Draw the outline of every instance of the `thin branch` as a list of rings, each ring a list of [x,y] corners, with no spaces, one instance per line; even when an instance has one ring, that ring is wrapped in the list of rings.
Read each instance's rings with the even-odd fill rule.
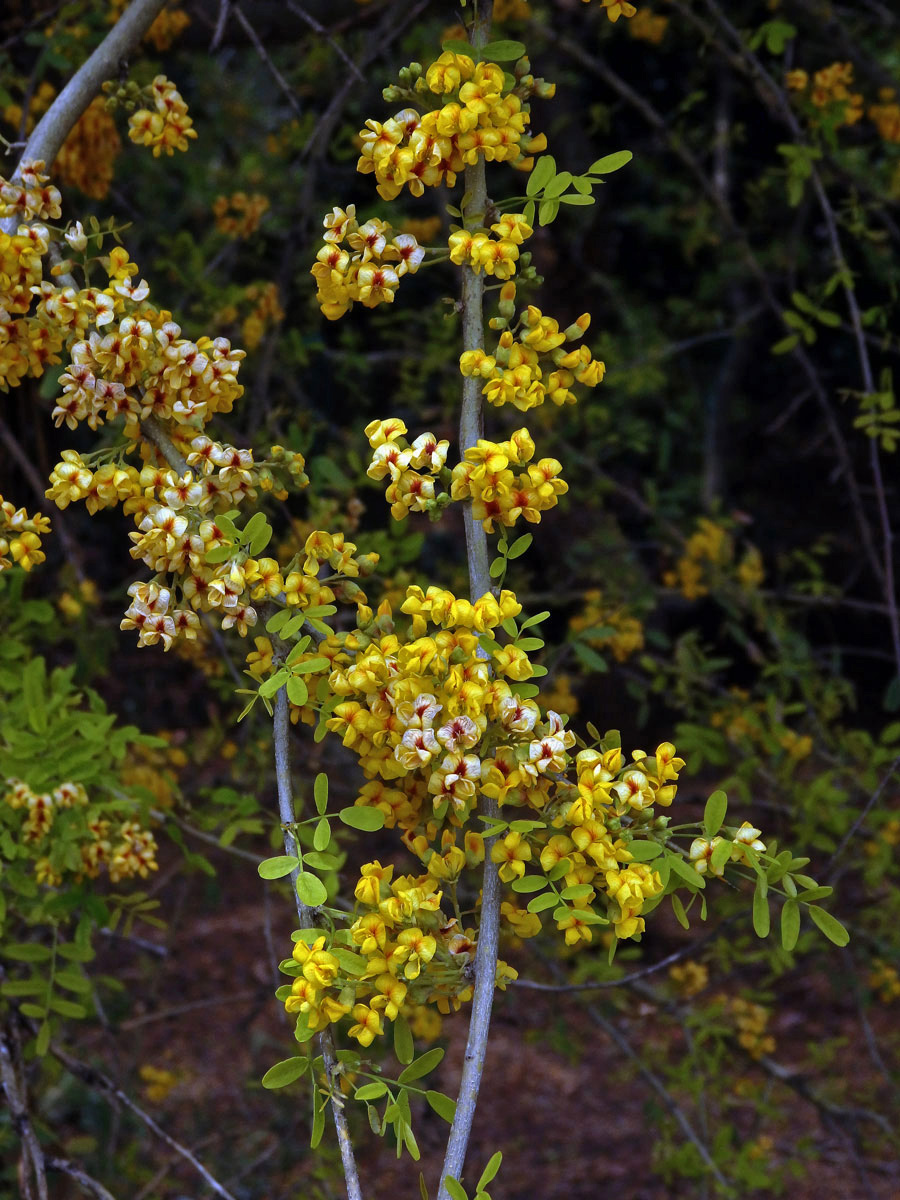
[[[112,1193],[103,1185],[91,1176],[78,1164],[71,1160],[49,1155],[45,1161],[48,1169],[57,1171],[66,1175],[78,1183],[84,1193],[99,1200],[116,1200]]]
[[[494,839],[486,838],[479,932],[474,963],[475,977],[474,992],[456,1110],[445,1153],[437,1200],[450,1200],[446,1181],[449,1176],[461,1181],[485,1063],[496,978],[499,944],[500,885],[498,867],[490,854]],[[463,505],[470,594],[473,601],[491,590],[487,536],[481,522],[475,518],[471,501]],[[463,266],[461,302],[463,350],[478,349],[484,342],[484,275]],[[460,457],[484,435],[482,388],[476,376],[463,379],[462,407],[459,434]],[[467,225],[483,223],[487,206],[485,160],[481,158],[466,168],[464,186],[469,198],[464,218]],[[477,5],[470,33],[471,44],[479,48],[489,40],[494,0],[482,0]],[[481,814],[487,817],[497,817],[497,801],[481,796]]]
[[[290,765],[290,711],[286,688],[282,686],[275,696],[273,729],[279,814],[284,834],[285,853],[292,856],[297,852],[291,829],[295,821]],[[333,1033],[330,1028],[318,1035],[317,1041],[331,1097],[331,1107],[338,1139],[347,1192],[348,1200],[362,1200],[362,1193],[345,1109],[336,1092],[336,1076],[338,1064]],[[307,928],[316,924],[316,910],[303,903],[297,891],[298,868],[290,876],[298,917],[302,927]]]
[[[348,67],[357,80],[364,83],[365,77],[357,65],[340,45],[328,32],[320,22],[310,14],[295,0],[287,0],[286,7],[293,13],[301,18],[309,27],[322,36],[329,45]]]
[[[19,1168],[19,1178],[25,1200],[48,1200],[48,1195],[43,1152],[31,1122],[16,1030],[10,1025],[0,1029],[0,1082],[7,1101],[12,1128],[19,1136],[22,1148],[22,1155]]]
[[[12,181],[19,179],[22,162],[40,160],[51,166],[70,131],[99,92],[103,82],[117,74],[120,62],[129,58],[168,0],[133,0],[116,24],[59,94],[31,133]],[[16,216],[0,220],[0,231],[14,234],[19,222]]]
[[[260,38],[238,3],[232,3],[230,10],[235,16],[264,64],[288,102],[292,110],[298,118],[302,118],[304,114],[290,85],[275,65]]]
[[[51,1043],[50,1052],[69,1072],[94,1090],[105,1094],[117,1105],[124,1107],[140,1120],[147,1129],[196,1170],[215,1194],[226,1200],[235,1200],[234,1196],[219,1182],[189,1149],[180,1143],[159,1126],[157,1122],[108,1077],[103,1072],[80,1060],[56,1044]]]
[[[625,987],[656,973],[677,962],[696,953],[701,946],[719,935],[720,927],[696,941],[684,946],[657,962],[649,965],[617,979],[594,981],[576,984],[549,984],[538,981],[520,978],[511,982],[513,986],[534,990],[558,993],[569,993]]]
[[[173,469],[182,477],[186,474],[190,473],[191,469],[184,458],[177,449],[169,436],[156,419],[151,415],[143,419],[140,423],[141,431],[145,438],[155,446]]]
[[[844,852],[847,846],[864,823],[868,815],[881,796],[900,766],[900,754],[893,761],[879,783],[831,856],[824,873],[824,879],[826,883],[833,879],[838,861]]]

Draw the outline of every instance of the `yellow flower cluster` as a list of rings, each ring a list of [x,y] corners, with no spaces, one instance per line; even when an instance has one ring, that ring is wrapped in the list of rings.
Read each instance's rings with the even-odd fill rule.
[[[630,656],[643,648],[644,644],[643,626],[637,618],[628,614],[622,606],[611,605],[605,601],[601,589],[588,589],[583,595],[585,606],[582,611],[570,619],[569,626],[573,633],[582,635],[588,645],[609,647],[618,663],[625,662]]]
[[[129,138],[139,145],[151,147],[154,157],[158,157],[164,152],[170,156],[177,150],[185,152],[188,148],[188,140],[197,138],[187,106],[174,84],[163,75],[158,75],[144,92],[149,106],[139,109],[129,117]]]
[[[11,567],[15,561],[26,573],[34,566],[44,562],[46,557],[41,548],[41,538],[50,531],[50,520],[38,513],[31,518],[23,507],[17,509],[12,502],[6,501],[0,494],[0,572]]]
[[[281,305],[278,285],[272,281],[249,284],[244,293],[245,299],[251,303],[251,309],[241,322],[241,334],[243,342],[249,352],[257,348],[267,329],[284,321],[285,312]]]
[[[97,96],[92,102],[71,131],[54,163],[54,171],[62,183],[73,185],[91,198],[104,199],[107,195],[113,179],[115,163],[122,150],[121,140],[103,99]]]
[[[466,265],[477,274],[482,271],[501,280],[508,280],[515,272],[521,246],[526,238],[532,236],[533,228],[522,214],[508,213],[490,226],[490,233],[486,230],[454,229],[449,238],[450,260],[457,265]],[[489,233],[496,235],[493,239]]]
[[[629,22],[628,29],[630,35],[635,38],[656,45],[660,44],[663,38],[670,19],[662,14],[657,14],[648,9],[642,9],[633,14],[625,14],[626,16],[633,15],[634,19]]]
[[[145,879],[150,871],[157,870],[155,837],[137,822],[129,819],[116,823],[111,817],[109,804],[92,804],[83,785],[76,782],[64,782],[50,792],[35,793],[26,782],[19,779],[7,779],[1,802],[22,818],[17,833],[23,844],[28,844],[36,855],[35,874],[38,882],[53,887],[59,887],[67,875],[75,881],[87,876],[95,879],[106,866],[111,883],[137,876]],[[51,844],[47,839],[53,827],[58,827],[59,835]]]
[[[263,216],[270,206],[268,198],[260,193],[247,194],[241,190],[228,195],[222,194],[216,197],[212,209],[217,229],[225,235],[238,239],[248,238],[258,229]]]
[[[863,117],[863,96],[859,93],[851,93],[848,88],[853,82],[853,65],[849,62],[842,63],[837,61],[817,71],[813,76],[811,88],[808,72],[799,68],[786,73],[785,82],[788,89],[800,93],[808,93],[808,99],[817,109],[833,109],[840,118],[838,125],[853,125]]]
[[[722,994],[715,999],[724,1005],[726,1014],[733,1020],[737,1030],[737,1040],[742,1047],[752,1058],[757,1059],[773,1052],[775,1048],[775,1038],[766,1032],[771,1015],[766,1008],[741,997],[728,997]]]
[[[391,507],[391,515],[396,520],[402,520],[411,512],[439,512],[442,496],[435,497],[435,481],[445,474],[450,477],[444,466],[450,441],[438,440],[432,433],[423,433],[410,444],[406,440],[407,427],[400,419],[375,420],[366,426],[365,432],[374,451],[372,461],[367,469],[367,475],[374,480],[389,479],[385,496]],[[449,495],[444,491],[443,502],[449,501]]]
[[[22,222],[14,235],[0,231],[0,390],[6,391],[19,384],[24,377],[42,375],[45,365],[60,362],[57,354],[65,340],[58,327],[28,314],[33,301],[33,291],[42,283],[42,257],[49,250],[50,234],[43,221],[60,218],[60,194],[43,173],[43,161],[23,164],[20,180],[13,184],[0,177],[0,217],[17,218]]]
[[[634,17],[637,11],[634,5],[627,2],[627,0],[600,0],[601,7],[606,13],[609,20],[614,23],[622,16],[629,18]],[[582,0],[583,3],[590,3],[590,0]]]
[[[536,447],[527,429],[523,428],[513,432],[507,441],[498,443],[480,438],[475,445],[466,450],[464,461],[454,467],[452,472],[451,499],[456,500],[471,498],[474,518],[481,521],[487,532],[493,532],[495,520],[502,526],[512,527],[521,515],[529,523],[539,523],[542,512],[556,506],[559,496],[569,491],[567,483],[559,477],[562,465],[554,457],[532,462]],[[526,466],[526,470],[517,476],[513,473],[512,466]]]
[[[152,1103],[162,1103],[179,1083],[179,1077],[172,1071],[157,1068],[149,1064],[144,1064],[139,1069],[139,1076],[144,1084],[143,1092],[146,1099]]]
[[[403,109],[383,123],[370,118],[360,133],[361,155],[356,168],[362,173],[375,173],[378,194],[387,200],[395,199],[405,185],[415,197],[423,194],[425,186],[454,185],[457,174],[481,156],[488,161],[507,161],[524,169],[531,169],[531,154],[546,147],[546,138],[527,138],[528,108],[510,88],[502,67],[495,63],[473,61],[470,57],[446,50],[416,82],[416,93],[433,101],[440,97],[440,106],[422,114],[411,108]]]
[[[727,841],[731,842],[730,861],[747,861],[746,847],[758,853],[764,853],[766,849],[765,843],[759,840],[760,830],[754,827],[748,822],[743,822],[731,839],[720,836],[716,836],[711,839],[700,837],[693,839],[689,853],[689,859],[695,871],[701,875],[711,874],[720,878],[724,875],[724,864],[718,865],[713,859],[714,852],[719,845]]]
[[[144,40],[149,43],[159,52],[166,51],[191,22],[190,16],[183,9],[167,6],[158,15],[144,36]],[[128,4],[128,0],[110,0],[111,7],[108,18],[110,24],[115,24]]]
[[[709,970],[704,964],[691,961],[681,964],[674,964],[669,971],[669,977],[678,995],[683,998],[688,999],[705,990],[709,981]]]
[[[873,963],[873,968],[868,977],[869,986],[876,992],[883,1003],[888,1004],[900,998],[900,975],[897,968],[877,958]]]
[[[760,553],[753,545],[748,546],[740,560],[736,561],[734,539],[726,526],[709,518],[702,517],[697,520],[697,527],[685,543],[684,552],[673,568],[663,573],[662,580],[665,587],[678,588],[686,599],[694,600],[708,594],[713,586],[733,578],[744,592],[753,592],[761,586],[766,577]]]
[[[448,917],[441,911],[441,880],[430,873],[393,879],[394,865],[383,866],[378,860],[363,865],[355,890],[358,914],[349,929],[330,939],[325,933],[308,942],[303,934],[296,934],[292,958],[281,963],[281,971],[293,977],[293,983],[278,990],[288,1013],[299,1013],[298,1028],[315,1032],[349,1015],[352,1022],[347,1033],[366,1048],[385,1031],[385,1024],[428,1004],[446,1013],[471,998],[473,988],[466,971],[475,951],[474,930],[460,930],[458,919]],[[501,960],[497,965],[496,983],[502,987],[518,973]]]
[[[453,888],[471,856],[482,853],[481,836],[464,829],[481,793],[502,806],[528,807],[543,818],[539,828],[523,831],[511,829],[491,849],[503,882],[512,883],[535,861],[546,874],[565,861],[560,886],[587,886],[577,902],[554,906],[554,919],[568,944],[592,940],[591,925],[611,920],[619,937],[628,938],[643,931],[642,905],[662,890],[661,876],[644,863],[634,862],[620,831],[637,820],[652,819],[651,807],[671,805],[682,762],[669,742],[659,746],[653,759],[636,750],[627,764],[621,751],[581,751],[575,761],[577,784],[566,779],[575,740],[562,717],[517,694],[515,687],[535,673],[527,654],[512,641],[502,645],[490,636],[507,617],[516,617],[521,607],[509,590],[470,602],[442,589],[410,587],[400,609],[412,619],[406,638],[397,633],[388,605],[350,634],[336,634],[328,651],[336,665],[328,680],[330,692],[342,698],[326,723],[358,757],[369,782],[362,789],[355,803],[380,809],[387,828],[401,828],[405,844],[418,856],[430,874]],[[529,937],[541,927],[537,915],[508,902],[503,912],[511,933]],[[590,907],[597,884],[605,901],[605,918]]]
[[[900,105],[896,100],[896,94],[894,88],[880,88],[878,93],[880,102],[869,107],[867,114],[875,125],[880,136],[884,141],[900,145]]]
[[[390,223],[374,217],[361,225],[357,222],[355,205],[349,205],[346,210],[336,207],[324,219],[323,245],[311,270],[317,284],[317,302],[328,320],[339,320],[357,300],[369,309],[393,300],[401,277],[406,274],[416,274],[425,252],[411,233],[395,233]]]
[[[504,328],[492,355],[481,348],[464,352],[460,357],[460,371],[464,377],[476,376],[485,380],[482,393],[490,403],[498,407],[510,403],[523,412],[541,405],[548,398],[558,406],[575,403],[576,397],[571,389],[576,382],[592,388],[603,380],[606,364],[593,358],[588,348],[583,346],[570,350],[563,349],[565,343],[578,341],[590,325],[590,314],[584,314],[563,331],[554,319],[546,316],[535,305],[529,305],[512,329]],[[500,307],[501,317],[491,322],[494,328],[509,324],[514,317],[515,285],[510,281],[501,290]]]

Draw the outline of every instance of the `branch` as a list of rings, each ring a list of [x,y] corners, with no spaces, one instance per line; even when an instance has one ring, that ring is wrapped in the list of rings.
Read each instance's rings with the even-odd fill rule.
[[[456,1110],[447,1145],[438,1192],[438,1200],[449,1200],[447,1177],[461,1180],[485,1062],[496,977],[499,943],[500,886],[498,868],[490,856],[493,839],[485,838],[485,854],[479,931],[474,963],[475,977],[473,1000]],[[491,590],[487,537],[481,522],[474,518],[471,500],[463,505],[470,592],[473,601]],[[463,350],[477,349],[484,344],[483,294],[485,277],[464,265],[461,295]],[[459,437],[460,457],[484,434],[481,382],[475,376],[464,378]],[[464,187],[470,198],[464,218],[468,226],[471,218],[479,225],[484,222],[487,205],[485,162],[482,158],[466,168]],[[471,44],[481,48],[489,39],[494,0],[479,0],[470,35]],[[497,802],[481,796],[481,815],[497,817]]]
[[[4,1028],[0,1028],[0,1081],[8,1103],[11,1126],[21,1139],[22,1151],[18,1172],[24,1200],[48,1200],[48,1195],[43,1152],[31,1122],[27,1104],[27,1096],[21,1070],[21,1059],[16,1032],[11,1024]],[[32,1177],[36,1191],[32,1189]]]
[[[58,1171],[69,1176],[79,1184],[83,1192],[100,1200],[116,1200],[112,1193],[107,1190],[102,1184],[91,1176],[78,1164],[66,1159],[50,1155],[46,1160],[47,1169]]]
[[[235,1200],[234,1196],[216,1179],[188,1148],[182,1145],[161,1128],[151,1116],[147,1113],[107,1076],[99,1070],[80,1060],[58,1046],[51,1043],[50,1052],[71,1074],[80,1079],[89,1087],[105,1094],[112,1100],[130,1111],[158,1138],[177,1154],[188,1162],[198,1172],[215,1194],[226,1200]]]
[[[296,846],[290,830],[295,821],[291,779],[289,742],[290,732],[289,705],[286,688],[282,687],[275,695],[273,729],[279,815],[284,833],[285,854],[292,855],[296,854]],[[345,1108],[335,1093],[335,1075],[338,1064],[333,1033],[329,1027],[316,1039],[322,1056],[331,1099],[331,1106],[337,1133],[347,1191],[348,1200],[362,1200],[362,1193]],[[316,911],[300,901],[296,885],[299,868],[290,875],[298,917],[303,929],[316,925]]]
[[[12,181],[19,179],[22,162],[41,160],[49,167],[54,161],[69,133],[100,90],[102,83],[118,72],[120,63],[132,53],[165,5],[166,0],[134,0],[103,41],[74,75],[41,119],[28,139]],[[14,234],[19,222],[15,216],[0,221],[0,231]]]

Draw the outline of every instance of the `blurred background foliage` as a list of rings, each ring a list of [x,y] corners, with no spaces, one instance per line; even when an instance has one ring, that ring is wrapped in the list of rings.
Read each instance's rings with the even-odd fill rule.
[[[602,387],[573,408],[534,411],[527,421],[543,452],[560,458],[571,490],[507,577],[530,613],[549,607],[543,698],[584,726],[621,727],[625,744],[652,744],[671,731],[688,768],[677,802],[692,818],[711,787],[722,787],[764,834],[811,856],[810,873],[837,888],[834,910],[852,931],[843,952],[804,932],[791,953],[757,937],[726,894],[713,929],[691,912],[688,932],[669,913],[610,967],[601,942],[576,957],[526,942],[508,949],[522,976],[552,984],[605,984],[674,955],[672,966],[620,986],[554,995],[519,987],[500,999],[474,1154],[509,1147],[500,1196],[585,1200],[623,1189],[631,1196],[897,1195],[892,1121],[898,1095],[900,644],[893,550],[899,413],[893,388],[900,261],[900,16],[885,2],[657,0],[618,22],[575,0],[496,0],[496,34],[526,42],[535,73],[557,84],[556,98],[533,103],[533,124],[560,165],[579,173],[599,156],[628,147],[635,159],[605,182],[593,207],[570,208],[529,241],[536,278],[518,291],[566,325],[586,310],[594,317],[587,341],[608,366]],[[465,589],[462,522],[452,507],[440,523],[390,521],[378,488],[366,479],[365,423],[389,415],[453,440],[460,393],[454,272],[440,265],[406,279],[396,303],[325,322],[309,275],[326,211],[353,203],[437,246],[450,230],[442,193],[385,204],[355,172],[359,128],[391,113],[380,92],[409,61],[428,63],[460,30],[461,10],[438,1],[232,4],[198,0],[166,8],[119,82],[169,76],[187,101],[198,136],[187,153],[157,160],[128,140],[124,115],[95,100],[53,169],[68,217],[110,223],[188,337],[225,335],[247,351],[244,400],[215,426],[229,443],[301,449],[312,484],[301,499],[270,506],[279,539],[296,547],[313,528],[345,529],[361,550],[381,555],[369,598],[397,597],[411,581]],[[161,871],[144,892],[98,910],[78,1018],[56,1011],[54,1031],[162,1118],[240,1197],[341,1195],[334,1158],[295,1150],[304,1107],[255,1084],[285,1034],[274,1011],[271,951],[290,914],[270,912],[252,863],[276,842],[268,728],[258,712],[234,730],[246,642],[217,635],[163,658],[117,630],[132,565],[120,557],[119,513],[95,520],[75,506],[52,516],[47,563],[26,579],[0,579],[0,706],[7,754],[25,661],[71,669],[53,688],[90,690],[90,705],[141,727],[124,763],[104,764],[102,779],[137,798],[160,843]],[[31,1068],[46,1144],[83,1159],[117,1196],[173,1197],[196,1185],[188,1168],[63,1064]],[[7,0],[0,28],[0,134],[18,143],[125,6],[118,0],[42,5]],[[59,450],[94,448],[96,435],[51,427],[54,370],[4,396],[0,419],[3,495],[33,509]],[[352,800],[357,784],[340,747],[304,740],[301,755]],[[378,1195],[415,1196],[416,1182],[367,1146],[362,1164]],[[460,1019],[416,1032],[448,1041],[450,1067],[460,1057]],[[32,964],[4,965],[8,1006]],[[442,1133],[423,1116],[422,1158],[439,1153]],[[522,192],[522,176],[494,172],[496,197]],[[8,1116],[0,1124],[2,1161],[16,1141]],[[489,412],[495,437],[518,417]],[[59,931],[67,916],[54,906],[41,917]]]

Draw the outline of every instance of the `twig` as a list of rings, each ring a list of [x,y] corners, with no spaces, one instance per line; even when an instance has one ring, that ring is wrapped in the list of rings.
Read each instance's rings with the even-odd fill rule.
[[[284,831],[285,854],[294,855],[297,849],[290,829],[295,820],[290,765],[290,712],[286,689],[282,686],[275,696],[273,727],[277,789],[280,820]],[[338,1064],[333,1034],[329,1027],[317,1039],[331,1096],[331,1107],[338,1139],[347,1192],[348,1200],[363,1200],[345,1108],[335,1092],[335,1077]],[[316,924],[316,911],[302,902],[297,891],[297,869],[290,876],[298,916],[302,926],[306,928]]]
[[[144,418],[140,423],[141,431],[145,438],[155,446],[174,470],[182,477],[190,472],[190,468],[164,429],[154,417],[151,415]]]
[[[219,1182],[189,1149],[180,1143],[158,1125],[156,1121],[108,1077],[103,1072],[80,1060],[56,1044],[51,1043],[50,1052],[70,1073],[84,1082],[88,1087],[105,1094],[117,1105],[124,1107],[140,1120],[148,1130],[186,1161],[198,1172],[215,1194],[226,1200],[235,1200],[234,1196]]]
[[[888,784],[900,766],[900,754],[893,761],[877,786],[833,853],[824,872],[824,879],[826,883],[833,879],[837,863],[849,843],[863,824],[869,813],[880,798]]]
[[[558,993],[569,993],[625,987],[660,971],[680,960],[695,954],[700,947],[720,934],[720,928],[712,932],[672,953],[661,960],[617,979],[594,981],[576,984],[550,984],[528,979],[519,978],[511,982],[513,986],[542,991]]]
[[[116,24],[71,79],[40,120],[30,136],[12,181],[19,180],[22,163],[41,159],[49,166],[54,161],[70,131],[101,89],[102,83],[116,74],[121,61],[128,58],[165,5],[166,0],[133,0]],[[0,220],[0,231],[14,234],[20,220],[14,216]]]
[[[320,22],[310,14],[295,0],[287,0],[287,9],[301,18],[308,26],[321,35],[348,67],[353,75],[361,82],[365,82],[365,77],[357,65],[340,45],[328,32]]]
[[[31,1122],[16,1030],[10,1024],[0,1029],[0,1079],[9,1109],[11,1125],[20,1138],[22,1149],[19,1170],[19,1179],[25,1200],[48,1200],[48,1195],[43,1152]]]
[[[261,1000],[264,994],[258,989],[253,989],[230,993],[207,999],[190,1002],[134,1017],[118,1024],[118,1030],[131,1030],[145,1025],[178,1017],[186,1013],[224,1005],[229,1005],[246,1000]]]
[[[303,117],[303,111],[297,100],[292,88],[271,59],[262,41],[238,3],[232,3],[230,11],[234,14],[262,61],[282,92],[292,110],[299,119]]]
[[[45,1161],[47,1168],[65,1174],[77,1182],[85,1193],[96,1198],[96,1200],[116,1200],[112,1193],[102,1184],[91,1176],[78,1164],[70,1160],[54,1156],[48,1156]]]

